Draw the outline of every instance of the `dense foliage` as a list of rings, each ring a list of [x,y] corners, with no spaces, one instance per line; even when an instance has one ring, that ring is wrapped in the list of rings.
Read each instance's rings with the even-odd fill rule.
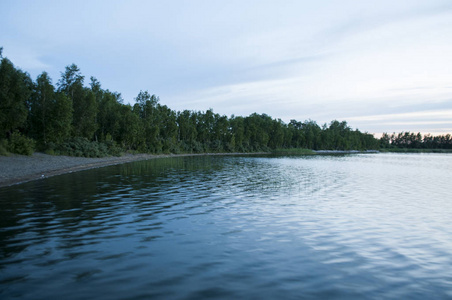
[[[47,73],[43,71],[34,82],[28,74],[15,67],[11,61],[2,57],[0,51],[0,153],[7,151],[29,155],[35,149],[53,154],[64,154],[78,156],[92,156],[119,155],[121,151],[132,151],[154,153],[250,152],[297,148],[340,150],[357,150],[378,149],[383,142],[376,139],[370,134],[351,129],[346,122],[333,121],[320,127],[316,122],[310,120],[303,122],[292,120],[287,124],[279,119],[274,119],[266,114],[252,114],[246,117],[234,116],[229,117],[217,114],[211,109],[204,112],[187,110],[175,111],[160,103],[160,98],[145,91],[139,91],[134,105],[124,104],[120,94],[102,89],[100,82],[91,76],[89,86],[85,86],[85,78],[75,64],[66,67],[55,87]]]
[[[402,132],[397,134],[396,133],[390,134],[384,133],[380,139],[380,147],[383,149],[448,149],[452,149],[452,139],[450,134],[435,136],[428,134],[422,136],[421,133]]]

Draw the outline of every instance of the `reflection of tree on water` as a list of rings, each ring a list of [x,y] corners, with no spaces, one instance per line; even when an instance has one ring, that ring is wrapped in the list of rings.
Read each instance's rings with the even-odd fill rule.
[[[128,296],[137,296],[150,288],[162,294],[172,291],[185,293],[187,286],[200,289],[218,286],[231,293],[248,291],[253,286],[251,297],[262,294],[263,282],[272,291],[275,285],[287,287],[287,282],[295,283],[285,291],[295,296],[307,290],[316,296],[324,285],[323,292],[348,293],[359,278],[359,287],[374,296],[393,290],[393,280],[385,276],[388,272],[401,274],[406,285],[399,286],[404,295],[412,294],[412,284],[424,283],[419,291],[442,296],[448,288],[443,282],[450,260],[448,249],[450,231],[447,225],[450,209],[447,200],[451,166],[447,156],[423,155],[422,160],[416,155],[384,154],[360,154],[344,156],[207,156],[168,158],[137,162],[63,175],[0,190],[0,208],[3,213],[0,231],[1,270],[0,289],[3,295],[30,295],[38,291],[46,296],[84,290],[93,295],[118,292],[126,285]],[[235,278],[247,283],[237,288]],[[436,268],[434,277],[428,265]]]
[[[70,248],[78,243],[83,243],[83,233],[74,233],[85,226],[99,226],[98,233],[109,229],[104,224],[107,219],[121,218],[124,214],[124,205],[132,204],[137,205],[150,205],[165,204],[164,191],[174,191],[185,182],[189,182],[194,172],[214,172],[221,167],[221,163],[214,163],[211,157],[204,156],[193,158],[166,158],[137,162],[62,175],[41,180],[1,189],[0,211],[2,211],[0,238],[2,246],[0,250],[4,258],[9,257],[26,249],[31,243],[35,243],[41,239],[43,243],[58,229],[60,235],[70,237],[59,241],[65,243],[62,248]]]

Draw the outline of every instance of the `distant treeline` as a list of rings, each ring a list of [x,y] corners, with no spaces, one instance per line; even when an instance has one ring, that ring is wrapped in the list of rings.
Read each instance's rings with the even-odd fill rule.
[[[333,121],[328,125],[319,126],[315,121],[310,120],[302,122],[291,120],[288,125],[279,119],[274,119],[266,114],[254,113],[247,117],[235,116],[228,117],[214,113],[212,109],[205,111],[175,111],[160,103],[159,97],[150,94],[146,91],[139,91],[134,105],[124,104],[120,94],[102,89],[100,82],[91,76],[89,86],[85,86],[85,78],[75,64],[67,66],[55,86],[47,73],[43,71],[34,82],[27,73],[15,67],[11,61],[2,57],[0,47],[0,154],[10,152],[29,154],[36,150],[49,153],[85,156],[119,155],[122,151],[132,151],[153,153],[249,152],[266,151],[278,149],[304,148],[318,150],[360,150],[379,149],[382,142],[370,134],[351,129],[346,122]]]
[[[396,133],[390,134],[384,133],[380,139],[380,147],[384,149],[398,148],[401,149],[452,149],[452,139],[450,134],[435,136],[428,134],[422,136],[421,133],[402,132],[397,134]]]

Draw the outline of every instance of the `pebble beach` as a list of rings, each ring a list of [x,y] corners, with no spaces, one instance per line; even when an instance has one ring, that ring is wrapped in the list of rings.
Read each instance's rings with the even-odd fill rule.
[[[168,157],[194,156],[205,155],[237,155],[246,153],[214,153],[192,154],[162,154],[158,155],[148,154],[128,154],[118,157],[89,158],[83,157],[61,156],[49,155],[42,153],[35,153],[31,156],[27,156],[11,154],[10,156],[0,156],[0,188],[3,187],[63,174],[90,169],[126,163],[136,161]],[[249,154],[267,154],[264,152],[248,153]]]
[[[49,155],[41,153],[35,153],[31,156],[16,155],[4,156],[0,156],[0,187],[8,186],[21,183],[67,173],[118,164],[141,160],[151,159],[158,157],[164,157],[164,155],[136,154],[135,155],[129,154],[118,157],[88,158],[82,157],[59,156]]]

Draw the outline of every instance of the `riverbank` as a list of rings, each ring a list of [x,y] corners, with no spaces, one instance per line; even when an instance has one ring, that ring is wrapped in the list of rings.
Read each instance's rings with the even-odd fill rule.
[[[260,152],[258,153],[216,153],[194,154],[172,154],[164,155],[142,154],[128,154],[118,157],[89,158],[83,157],[61,156],[49,155],[41,153],[35,153],[31,156],[18,155],[0,156],[0,187],[8,186],[68,173],[114,165],[143,160],[168,157],[196,156],[205,155],[245,155],[268,154],[271,153]],[[296,151],[288,151],[278,154],[288,154],[306,155],[310,154],[314,155],[319,154],[343,154],[364,153],[357,151],[317,151],[303,149]]]
[[[35,153],[30,156],[18,155],[0,156],[0,187],[12,185],[43,178],[73,172],[89,169],[124,163],[133,161],[149,159],[155,156],[146,154],[126,155],[119,157],[88,158],[82,157],[57,156],[40,153]]]
[[[137,161],[168,157],[196,156],[203,155],[244,155],[244,153],[217,153],[195,154],[176,154],[163,155],[141,154],[127,154],[117,157],[87,158],[83,157],[61,156],[49,155],[41,153],[35,153],[30,156],[18,155],[0,156],[0,187],[3,187],[41,179],[48,177],[85,170],[120,164]],[[249,154],[266,154],[264,153],[246,153]]]

